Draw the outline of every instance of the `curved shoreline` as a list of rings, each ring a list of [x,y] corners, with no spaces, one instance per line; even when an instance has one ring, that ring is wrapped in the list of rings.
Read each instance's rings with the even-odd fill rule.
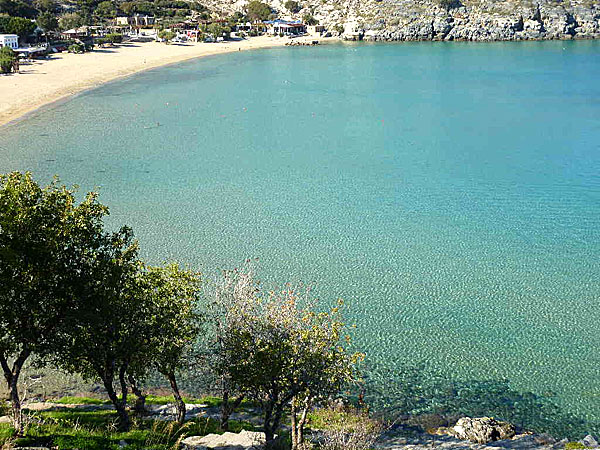
[[[25,119],[30,114],[42,107],[65,100],[77,94],[108,82],[144,71],[201,57],[255,49],[283,46],[290,40],[264,36],[240,41],[230,41],[223,43],[203,43],[180,45],[167,45],[155,42],[123,44],[117,47],[97,49],[92,52],[79,55],[64,53],[53,55],[52,59],[21,64],[21,74],[0,76],[0,127]]]

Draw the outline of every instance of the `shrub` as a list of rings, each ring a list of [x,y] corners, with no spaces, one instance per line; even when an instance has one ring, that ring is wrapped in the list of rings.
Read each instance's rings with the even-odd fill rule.
[[[159,38],[162,39],[167,43],[176,37],[176,33],[175,33],[171,31],[162,30],[164,31],[160,31],[158,35]]]
[[[382,424],[369,417],[368,413],[354,408],[340,410],[336,408],[328,408],[311,414],[310,421],[312,427],[323,429],[320,449],[325,450],[368,450],[372,448],[382,431]]]
[[[5,47],[0,48],[0,56],[3,56],[14,60],[16,57],[16,55],[12,48],[8,47],[5,46]]]
[[[248,3],[247,8],[247,15],[250,20],[267,20],[272,12],[271,8],[268,4],[261,2],[257,0],[253,0]]]
[[[302,19],[305,24],[310,26],[315,25],[316,25],[320,22],[319,21],[309,14],[305,14]]]
[[[458,0],[438,0],[438,3],[440,7],[448,11],[451,9],[457,8],[461,6],[461,2]]]
[[[81,44],[75,43],[73,44],[71,44],[68,48],[68,52],[77,54],[86,52],[85,51],[85,46]]]
[[[284,5],[287,10],[293,13],[297,13],[301,10],[301,6],[297,1],[291,0],[287,0]]]
[[[5,74],[11,72],[13,67],[13,62],[14,60],[10,58],[3,55],[0,55],[0,72]]]
[[[123,35],[118,33],[109,33],[111,34],[107,34],[106,37],[107,41],[112,44],[118,43],[122,43],[123,39]]]
[[[565,450],[573,450],[586,449],[587,447],[583,444],[579,442],[569,442],[565,444]]]

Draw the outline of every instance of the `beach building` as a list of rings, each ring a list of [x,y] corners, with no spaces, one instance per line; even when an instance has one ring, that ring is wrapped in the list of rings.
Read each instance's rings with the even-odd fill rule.
[[[250,22],[245,22],[247,23],[242,23],[236,24],[235,29],[234,31],[241,32],[248,32],[252,30],[252,23]]]
[[[124,26],[141,27],[151,27],[156,23],[156,18],[152,16],[142,15],[137,14],[133,16],[128,16],[116,17],[115,21],[116,25]]]
[[[90,34],[88,26],[83,26],[81,27],[72,29],[61,32],[61,37],[64,39],[83,39],[88,38]]]
[[[363,39],[364,31],[356,20],[350,20],[343,24],[344,30],[341,36],[346,40],[352,40],[357,41]]]
[[[18,48],[18,35],[14,34],[0,34],[0,48],[4,47],[8,47],[13,49],[14,50]]]
[[[294,36],[298,36],[306,33],[306,25],[298,21],[293,22],[282,20],[276,20],[272,21],[264,22],[267,24],[270,34],[277,35]]]

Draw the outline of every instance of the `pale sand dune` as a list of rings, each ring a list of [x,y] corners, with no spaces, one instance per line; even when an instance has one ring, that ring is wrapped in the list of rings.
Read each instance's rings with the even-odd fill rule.
[[[54,54],[50,59],[21,64],[21,74],[0,76],[0,126],[18,118],[44,105],[113,79],[129,75],[144,70],[193,58],[236,51],[284,45],[289,39],[263,36],[237,42],[185,44],[181,45],[151,42],[126,44],[111,48],[99,49],[89,53],[76,55],[67,53]]]

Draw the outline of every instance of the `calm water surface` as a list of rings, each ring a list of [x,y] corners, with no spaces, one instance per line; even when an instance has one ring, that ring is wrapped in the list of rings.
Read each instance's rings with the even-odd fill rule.
[[[86,189],[101,186],[101,200],[111,207],[110,224],[131,224],[140,240],[146,257],[157,263],[169,257],[199,265],[211,275],[220,267],[233,267],[248,257],[260,257],[264,279],[316,282],[322,298],[347,298],[357,327],[356,342],[382,370],[422,361],[441,370],[450,379],[508,379],[512,388],[550,397],[568,413],[600,423],[600,289],[598,256],[600,243],[600,42],[552,42],[547,43],[356,45],[334,45],[315,48],[283,48],[219,56],[155,70],[104,86],[38,113],[17,124],[0,129],[0,171],[31,170],[44,182],[57,172],[66,183],[77,183]]]

